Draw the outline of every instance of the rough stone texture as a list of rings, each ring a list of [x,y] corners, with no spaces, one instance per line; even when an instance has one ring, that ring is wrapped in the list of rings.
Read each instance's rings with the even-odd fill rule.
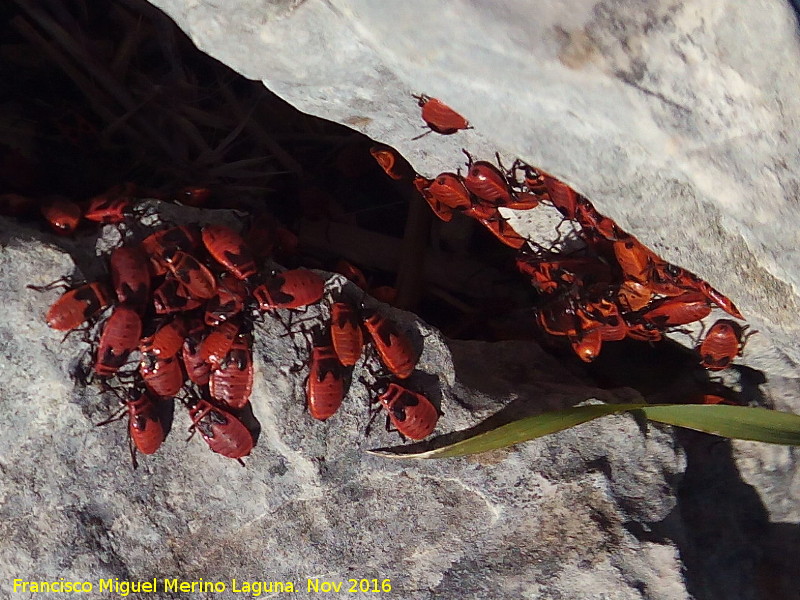
[[[59,291],[41,293],[25,288],[29,284],[44,284],[74,270],[71,252],[87,277],[96,277],[103,261],[95,260],[90,239],[66,241],[0,221],[0,293],[6,309],[0,332],[0,364],[5,379],[0,404],[5,420],[0,447],[0,572],[5,590],[12,580],[89,580],[97,587],[100,577],[137,581],[161,578],[221,581],[229,586],[226,593],[141,595],[162,598],[235,598],[230,581],[294,581],[299,591],[292,597],[307,598],[306,579],[390,578],[397,598],[585,598],[603,589],[606,598],[688,598],[675,544],[647,539],[628,527],[664,521],[676,508],[676,486],[686,461],[670,429],[642,430],[632,417],[615,417],[516,448],[463,459],[411,463],[368,455],[363,450],[399,441],[378,427],[367,440],[363,432],[369,419],[367,392],[356,380],[342,410],[326,423],[316,423],[303,411],[303,374],[291,372],[298,358],[279,321],[267,317],[257,327],[257,374],[252,407],[261,427],[258,444],[244,467],[211,453],[199,439],[183,442],[189,418],[178,405],[170,436],[156,456],[140,458],[140,469],[133,472],[128,454],[126,420],[96,428],[117,403],[71,381],[70,372],[86,345],[74,334],[61,343],[62,334],[46,328],[42,316]],[[564,381],[572,379],[556,361],[530,344],[489,345],[461,342],[446,346],[437,333],[399,313],[395,314],[425,347],[413,383],[440,401],[445,412],[442,429],[463,429],[511,401],[529,411],[560,407],[581,398],[611,401],[636,397],[629,390],[615,394]],[[495,378],[482,380],[487,394],[453,378],[479,356]],[[96,247],[109,247],[119,234],[109,227]],[[323,308],[311,308],[305,318],[315,317]]]

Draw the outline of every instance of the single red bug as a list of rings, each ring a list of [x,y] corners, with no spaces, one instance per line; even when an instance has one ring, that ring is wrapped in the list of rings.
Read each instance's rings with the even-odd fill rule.
[[[419,105],[422,109],[421,116],[431,131],[444,135],[449,135],[455,133],[460,130],[472,128],[467,120],[454,110],[438,99],[423,94],[421,95],[411,95],[418,100]],[[430,131],[414,138],[416,140],[431,132]]]
[[[166,438],[166,432],[165,427],[159,415],[158,407],[153,398],[143,391],[134,391],[129,399],[125,400],[125,406],[121,414],[112,417],[98,424],[99,427],[120,419],[127,413],[131,457],[134,468],[138,467],[136,456],[137,451],[149,456],[155,453]]]
[[[304,307],[319,301],[323,297],[325,281],[318,274],[306,269],[300,268],[280,273],[272,277],[265,283],[257,287],[252,294],[262,310],[268,310],[278,308],[297,308]]]
[[[200,351],[202,336],[205,331],[205,327],[201,321],[195,320],[188,325],[188,333],[184,341],[181,357],[188,377],[191,381],[201,387],[208,384],[211,370],[211,365],[204,360]]]
[[[707,298],[698,292],[687,292],[673,298],[666,298],[654,301],[647,310],[641,313],[642,319],[662,330],[668,327],[688,324],[703,319],[710,314],[711,308]]]
[[[226,356],[232,347],[240,331],[241,323],[237,320],[231,320],[222,323],[211,330],[200,345],[200,355],[202,359],[210,364],[215,368]]]
[[[743,335],[746,328],[729,319],[719,319],[711,327],[698,347],[697,350],[701,357],[701,365],[709,370],[722,370],[728,368],[734,359],[742,354],[747,338],[752,334]]]
[[[600,353],[603,340],[599,326],[591,329],[583,330],[576,336],[570,336],[570,342],[573,350],[580,359],[585,362],[592,362]]]
[[[161,359],[172,357],[182,348],[187,331],[186,320],[179,315],[159,326],[152,335],[142,338],[139,347],[140,351],[144,354],[151,354]]]
[[[395,149],[384,145],[375,145],[370,148],[370,153],[379,165],[385,172],[388,176],[395,180],[409,179],[414,176],[414,170],[405,158],[400,155]]]
[[[342,365],[347,366],[354,366],[361,355],[364,341],[358,311],[349,303],[340,301],[333,304],[331,308],[331,319],[330,330],[333,347]]]
[[[81,209],[76,203],[62,198],[55,198],[45,202],[41,206],[41,213],[55,232],[62,235],[71,235],[77,228],[81,218]]]
[[[249,335],[241,335],[236,338],[229,351],[217,368],[212,368],[209,383],[209,391],[211,396],[231,408],[240,409],[247,405],[252,391],[253,379],[252,341]]]
[[[206,300],[212,298],[216,293],[216,279],[209,269],[199,262],[194,256],[180,250],[176,250],[164,256],[168,268],[174,276],[183,286],[190,296],[199,300]]]
[[[392,321],[374,311],[372,314],[365,317],[364,324],[372,339],[373,343],[382,362],[390,372],[402,379],[409,377],[415,368],[417,361],[411,342],[406,335],[400,332]]]
[[[150,299],[150,291],[151,279],[149,263],[145,254],[135,247],[122,246],[115,249],[110,255],[110,268],[114,289],[120,303],[127,303],[143,312]]]
[[[548,198],[553,205],[566,219],[573,220],[576,218],[576,214],[578,203],[578,195],[570,186],[551,176],[545,173],[541,173],[540,176],[546,188]]]
[[[158,276],[169,272],[165,257],[176,250],[181,250],[190,252],[199,247],[201,240],[199,230],[193,226],[181,226],[159,230],[148,236],[141,243],[141,248],[150,259],[154,275]]]
[[[334,272],[341,274],[354,283],[363,290],[367,290],[368,286],[368,282],[362,270],[351,263],[343,259],[337,261],[334,267]]]
[[[403,436],[413,440],[421,440],[431,434],[435,428],[439,417],[439,412],[425,396],[401,386],[393,382],[389,382],[379,394],[376,400],[386,409],[388,422]]]
[[[139,371],[145,384],[150,391],[162,398],[171,398],[178,394],[182,388],[185,380],[180,361],[177,356],[171,356],[167,358],[161,358],[156,355],[147,354],[142,356]]]
[[[86,219],[94,222],[106,224],[115,224],[122,223],[130,212],[136,190],[135,184],[131,183],[125,183],[113,187],[101,194],[92,198],[84,215]]]
[[[439,174],[426,188],[433,198],[443,205],[452,209],[459,209],[463,210],[471,207],[473,203],[469,192],[464,184],[463,178],[456,174],[448,172],[444,172]]]
[[[467,173],[463,181],[465,186],[481,203],[493,207],[505,206],[512,203],[512,192],[506,175],[497,167],[486,161],[473,161],[472,157],[467,151],[463,150],[468,159],[467,168]]]
[[[208,225],[202,229],[202,240],[210,255],[236,277],[241,280],[246,280],[255,274],[257,270],[253,256],[242,237],[236,232],[230,228],[222,225]]]
[[[344,370],[334,349],[329,335],[316,331],[314,337],[309,364],[310,368],[306,386],[307,407],[310,415],[316,420],[325,420],[331,417],[341,406],[345,393]]]
[[[229,458],[238,459],[249,455],[255,444],[252,435],[242,422],[230,413],[213,405],[205,399],[198,399],[189,408],[192,424],[190,431],[199,431],[204,440],[213,451]]]
[[[50,307],[45,318],[47,324],[50,328],[61,331],[68,331],[74,329],[91,318],[98,313],[112,304],[113,298],[111,290],[105,284],[98,282],[92,282],[67,291]],[[28,286],[33,289],[42,290],[49,289],[50,285],[40,288],[34,286]]]
[[[235,317],[242,312],[248,293],[245,283],[226,272],[218,278],[217,293],[207,302],[204,315],[205,323],[210,326],[215,326],[225,321]]]
[[[137,310],[127,305],[122,304],[116,306],[104,324],[98,345],[94,369],[97,374],[104,377],[113,375],[126,361],[130,352],[137,348],[141,337],[142,327],[142,322]]]

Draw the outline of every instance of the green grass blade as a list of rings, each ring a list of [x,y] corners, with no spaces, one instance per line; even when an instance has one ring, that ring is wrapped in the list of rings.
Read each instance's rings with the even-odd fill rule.
[[[697,430],[729,438],[748,440],[787,445],[800,445],[800,415],[755,407],[716,405],[652,405],[641,409],[648,419],[668,424]]]
[[[506,447],[553,433],[611,414],[638,411],[651,420],[667,424],[684,427],[725,437],[788,445],[800,445],[800,415],[753,407],[717,405],[658,405],[636,404],[598,404],[575,407],[558,411],[549,412],[511,422],[454,443],[423,452],[411,452],[403,446],[377,449],[369,452],[385,457],[404,458],[442,458],[463,456]]]

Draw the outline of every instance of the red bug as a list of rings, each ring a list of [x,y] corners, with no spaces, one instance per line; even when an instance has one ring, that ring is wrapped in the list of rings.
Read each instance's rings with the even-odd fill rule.
[[[625,279],[620,286],[617,295],[617,299],[621,307],[626,311],[637,311],[646,307],[650,301],[653,294],[649,288],[644,284],[631,279]]]
[[[159,397],[170,398],[178,394],[182,388],[185,379],[180,361],[177,356],[171,356],[167,358],[160,358],[156,355],[150,354],[144,354],[140,363],[139,371],[147,388]]]
[[[154,275],[158,276],[167,273],[168,269],[165,257],[176,250],[192,251],[200,246],[200,234],[196,227],[190,226],[179,226],[160,230],[146,237],[141,243],[141,248],[150,259]]]
[[[325,281],[318,274],[306,269],[300,268],[283,272],[274,276],[254,290],[252,295],[258,302],[261,310],[266,310],[278,308],[297,308],[304,307],[319,301],[323,297]]]
[[[692,273],[688,271],[681,269],[680,280],[680,285],[697,291],[701,293],[712,302],[729,314],[734,317],[741,320],[745,320],[742,314],[731,300],[726,296],[714,288],[708,283]]]
[[[146,256],[138,248],[127,246],[122,246],[115,249],[110,256],[110,269],[114,288],[118,299],[120,303],[128,303],[143,312],[149,300],[151,278],[149,264]]]
[[[132,205],[133,197],[136,192],[136,186],[132,183],[125,183],[113,187],[102,194],[96,196],[89,201],[89,205],[84,215],[85,219],[95,222],[107,224],[117,224],[123,222],[128,215]]]
[[[131,456],[134,468],[138,467],[136,456],[137,450],[143,454],[148,455],[154,454],[161,445],[166,437],[166,430],[160,417],[157,404],[151,396],[143,391],[136,391],[133,396],[125,401],[125,406],[122,413],[97,424],[101,426],[119,419],[127,412]]]
[[[419,105],[422,109],[421,116],[431,131],[444,135],[449,135],[463,129],[469,129],[471,127],[466,119],[454,110],[438,99],[423,95],[411,95],[418,100]],[[431,132],[430,131],[414,138],[416,140]]]
[[[515,249],[520,249],[529,241],[521,235],[509,224],[507,219],[503,217],[497,209],[494,209],[494,214],[487,218],[478,218],[479,222],[491,232],[502,243]]]
[[[44,217],[55,232],[62,235],[68,235],[73,233],[78,227],[81,217],[81,209],[76,203],[62,198],[54,198],[42,204],[40,211]]]
[[[223,322],[212,330],[206,337],[200,345],[200,355],[203,360],[215,367],[224,359],[232,347],[239,333],[241,325],[237,320],[233,320]]]
[[[632,235],[620,235],[618,241],[613,242],[613,248],[616,259],[625,278],[644,284],[650,284],[656,263],[662,262],[659,257]]]
[[[397,180],[409,179],[414,176],[414,170],[405,158],[400,155],[394,148],[380,144],[371,147],[370,152],[372,156],[390,178]]]
[[[683,325],[700,320],[708,316],[711,310],[708,300],[705,296],[697,292],[688,292],[673,298],[666,298],[652,302],[649,308],[641,314],[642,319],[662,330],[667,327]]]
[[[191,381],[201,387],[208,384],[211,371],[211,365],[204,360],[201,353],[201,337],[205,329],[203,323],[197,320],[189,325],[189,331],[187,336],[184,341],[181,357],[188,377]]]
[[[244,240],[237,232],[223,225],[208,225],[202,229],[202,240],[210,255],[238,279],[245,280],[254,275],[257,271],[254,259]]]
[[[556,336],[577,336],[579,331],[579,322],[577,317],[572,299],[568,298],[560,298],[537,310],[536,315],[537,321],[540,326],[546,333]]]
[[[606,217],[597,211],[589,200],[582,196],[578,196],[577,211],[576,209],[575,217],[584,232],[590,235],[598,235],[606,240],[615,241],[622,235],[626,234],[618,227],[613,219]]]
[[[345,302],[335,302],[331,308],[331,319],[330,330],[333,347],[342,365],[347,366],[354,366],[360,357],[364,342],[358,312],[353,306]]]
[[[434,195],[430,193],[430,187],[433,181],[418,175],[413,182],[416,188],[426,201],[436,216],[441,220],[447,222],[452,221],[452,209],[439,201]]]
[[[639,323],[628,323],[627,337],[636,340],[641,341],[656,342],[661,340],[663,336],[660,330],[652,323],[647,323],[641,322]]]
[[[403,387],[393,382],[388,382],[376,399],[384,408],[387,412],[387,421],[403,436],[413,440],[421,440],[431,434],[435,428],[439,417],[439,412],[427,398],[423,395]]]
[[[334,267],[334,271],[344,276],[365,291],[368,287],[368,283],[363,271],[349,262],[343,259],[339,259]]]
[[[176,194],[178,202],[182,204],[194,207],[199,207],[206,206],[211,198],[212,192],[208,187],[193,187],[189,186],[181,189]]]
[[[381,286],[377,286],[369,289],[369,293],[375,300],[394,306],[397,299],[397,290],[394,286],[383,285]]]
[[[209,390],[212,397],[230,407],[238,409],[247,405],[252,391],[253,379],[252,340],[249,335],[241,335],[236,338],[229,351],[216,369],[212,369],[209,382]]]
[[[709,370],[722,370],[729,367],[734,358],[742,355],[748,337],[754,333],[744,334],[746,328],[731,320],[725,319],[720,319],[713,324],[697,349],[701,357],[701,365]]]
[[[331,417],[341,406],[345,393],[344,370],[334,349],[329,335],[323,335],[318,329],[314,334],[314,342],[311,350],[309,375],[306,384],[306,391],[307,407],[310,415],[316,420],[325,420]]]
[[[570,336],[570,342],[573,350],[580,359],[585,362],[592,362],[600,353],[603,340],[600,328],[596,327],[591,329],[583,330],[576,336]]]
[[[202,302],[195,298],[189,298],[182,286],[175,278],[168,276],[161,285],[154,290],[153,295],[153,302],[156,313],[160,315],[192,310],[201,306]]]
[[[93,282],[65,292],[49,309],[45,319],[48,326],[53,329],[61,331],[68,331],[76,328],[104,309],[111,305],[113,298],[111,290],[105,284],[98,282]],[[44,287],[28,286],[39,291],[49,289],[50,285]]]
[[[552,204],[566,219],[573,220],[576,218],[576,213],[578,205],[578,194],[570,186],[551,176],[545,173],[541,173],[540,176],[546,188],[549,199]]]
[[[104,324],[97,349],[94,371],[101,376],[111,376],[125,363],[130,352],[137,348],[141,337],[142,327],[142,321],[136,309],[124,304],[116,306]]]
[[[242,422],[230,413],[213,405],[205,399],[198,399],[189,409],[192,425],[189,431],[199,431],[204,440],[213,451],[229,458],[238,459],[249,455],[254,445],[252,434]]]
[[[464,184],[463,178],[456,174],[448,172],[444,172],[439,174],[430,184],[427,189],[433,198],[443,205],[452,209],[466,209],[471,208],[473,203],[469,192]]]
[[[206,325],[215,326],[240,314],[244,308],[244,304],[248,294],[245,284],[240,280],[227,273],[223,273],[218,279],[217,294],[207,302],[204,316]]]
[[[206,300],[213,297],[216,292],[216,279],[208,268],[199,262],[194,256],[180,250],[176,250],[170,254],[164,256],[168,268],[179,282],[183,285],[189,296],[201,300]]]
[[[407,336],[399,331],[394,322],[375,312],[364,319],[364,325],[369,333],[379,356],[382,362],[390,372],[402,379],[409,377],[416,366],[417,360],[411,343]]]
[[[187,326],[183,316],[176,316],[176,317],[157,328],[153,334],[142,339],[139,346],[140,350],[143,354],[151,354],[158,358],[163,359],[174,356],[182,347],[187,331]]]
[[[472,157],[467,151],[463,150],[468,159],[467,167],[468,171],[464,179],[464,186],[483,203],[488,203],[492,207],[505,206],[512,203],[512,192],[506,175],[497,167],[486,161],[473,161]]]

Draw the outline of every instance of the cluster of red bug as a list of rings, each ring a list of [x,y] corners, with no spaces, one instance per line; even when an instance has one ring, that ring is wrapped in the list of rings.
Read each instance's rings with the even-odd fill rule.
[[[128,415],[130,444],[135,466],[135,453],[153,454],[165,440],[174,399],[179,399],[189,413],[192,432],[198,431],[213,451],[236,460],[248,455],[256,443],[246,423],[253,383],[253,321],[265,312],[298,311],[327,299],[325,279],[306,268],[264,272],[256,266],[270,254],[265,240],[274,237],[256,220],[245,237],[224,225],[168,227],[114,249],[109,255],[110,284],[100,280],[69,289],[50,308],[45,318],[50,328],[70,332],[89,322],[85,332],[99,331],[90,363],[78,370],[81,381],[99,380],[103,390],[113,392],[124,404],[123,410],[103,424]],[[375,395],[376,413],[385,408],[388,421],[402,436],[417,440],[428,436],[435,428],[439,413],[426,397],[391,380],[408,378],[418,362],[412,343],[390,320],[376,311],[353,305],[342,297],[329,305],[330,322],[312,329],[306,396],[308,412],[315,419],[326,420],[338,410],[347,391],[347,369],[354,366],[362,354],[365,330],[384,369],[374,369],[371,390]],[[134,199],[115,194],[106,199],[99,222],[121,224],[130,216]],[[34,290],[67,285],[61,281]]]
[[[519,160],[506,170],[497,155],[497,165],[487,161],[476,161],[464,150],[468,160],[464,177],[459,172],[442,172],[432,180],[414,173],[413,184],[440,220],[451,221],[455,212],[476,219],[504,244],[519,251],[516,262],[519,271],[528,277],[540,296],[535,311],[537,324],[549,335],[567,337],[576,355],[588,363],[600,354],[603,343],[628,338],[653,342],[661,340],[664,333],[708,317],[715,305],[737,319],[744,319],[731,300],[696,275],[663,259],[596,209],[589,200],[558,179]],[[579,247],[565,251],[554,246],[547,248],[518,234],[499,209],[530,210],[542,203],[547,204],[559,210],[564,221],[572,223]],[[728,318],[715,322],[697,346],[703,367],[712,370],[726,369],[742,351],[747,340],[746,328]],[[465,118],[440,101],[426,96],[416,96],[422,108],[422,117],[431,131],[449,135],[469,126]],[[397,179],[406,177],[410,168],[390,148],[378,148],[372,153],[387,173]]]

